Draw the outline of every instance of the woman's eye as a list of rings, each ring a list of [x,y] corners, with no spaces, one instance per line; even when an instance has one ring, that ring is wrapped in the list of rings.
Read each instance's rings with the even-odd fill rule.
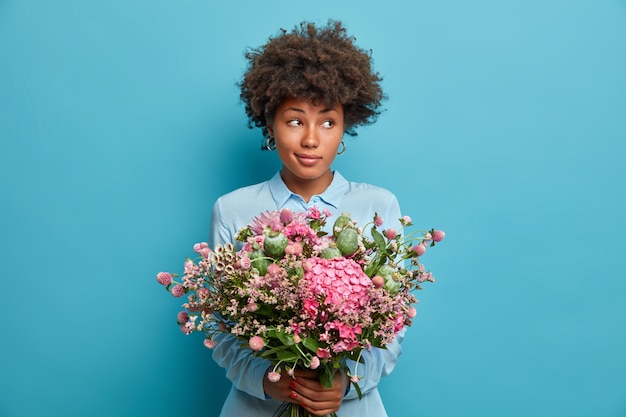
[[[290,126],[299,126],[301,125],[301,121],[297,119],[292,119],[294,120],[290,120],[286,123]]]
[[[326,128],[330,128],[334,126],[334,122],[332,120],[328,120],[323,122],[322,126]]]

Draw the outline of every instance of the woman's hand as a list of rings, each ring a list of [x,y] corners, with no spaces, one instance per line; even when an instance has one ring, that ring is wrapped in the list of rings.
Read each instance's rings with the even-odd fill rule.
[[[342,402],[347,386],[349,382],[347,377],[344,373],[339,371],[335,373],[334,377],[333,386],[329,388],[324,387],[319,380],[319,373],[311,370],[300,370],[296,369],[294,376],[290,376],[283,370],[279,381],[274,383],[270,381],[265,377],[263,382],[263,386],[266,393],[273,398],[279,400],[299,404],[312,414],[322,416],[338,411]]]

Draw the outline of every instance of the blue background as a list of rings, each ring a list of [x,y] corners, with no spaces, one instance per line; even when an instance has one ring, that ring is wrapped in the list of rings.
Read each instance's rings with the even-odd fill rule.
[[[626,130],[626,0],[499,0],[323,1],[300,3],[281,1],[0,1],[0,248],[2,280],[0,363],[0,416],[217,416],[229,384],[197,337],[181,335],[174,322],[181,301],[168,296],[153,278],[159,270],[179,271],[194,242],[206,239],[212,202],[226,191],[269,178],[279,166],[276,154],[259,152],[260,131],[248,129],[235,85],[245,66],[243,50],[304,19],[325,22],[328,17],[342,19],[363,48],[371,48],[390,100],[378,123],[345,140],[349,150],[334,165],[349,179],[382,185],[397,194],[404,211],[421,226],[445,229],[446,241],[423,258],[439,280],[419,294],[418,318],[408,334],[399,367],[381,386],[390,416],[626,416],[626,282],[623,270],[626,202],[624,161]]]

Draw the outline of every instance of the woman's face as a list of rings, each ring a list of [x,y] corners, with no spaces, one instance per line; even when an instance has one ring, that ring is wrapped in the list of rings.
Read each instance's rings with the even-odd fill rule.
[[[283,101],[276,110],[272,123],[268,128],[270,135],[274,137],[277,152],[283,164],[281,174],[284,182],[291,191],[300,195],[308,201],[312,195],[322,193],[331,183],[333,176],[330,168],[342,139],[344,131],[344,120],[343,107],[338,104],[331,107],[323,105],[314,105],[310,102],[291,98]]]

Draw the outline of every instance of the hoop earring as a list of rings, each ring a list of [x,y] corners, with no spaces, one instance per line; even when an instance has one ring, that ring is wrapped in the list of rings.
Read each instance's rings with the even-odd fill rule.
[[[265,144],[265,149],[268,150],[272,151],[276,149],[275,141],[274,138],[270,137],[268,137]]]
[[[339,155],[343,154],[346,150],[347,148],[344,141],[341,141],[342,148],[341,151],[337,152],[337,155]]]

